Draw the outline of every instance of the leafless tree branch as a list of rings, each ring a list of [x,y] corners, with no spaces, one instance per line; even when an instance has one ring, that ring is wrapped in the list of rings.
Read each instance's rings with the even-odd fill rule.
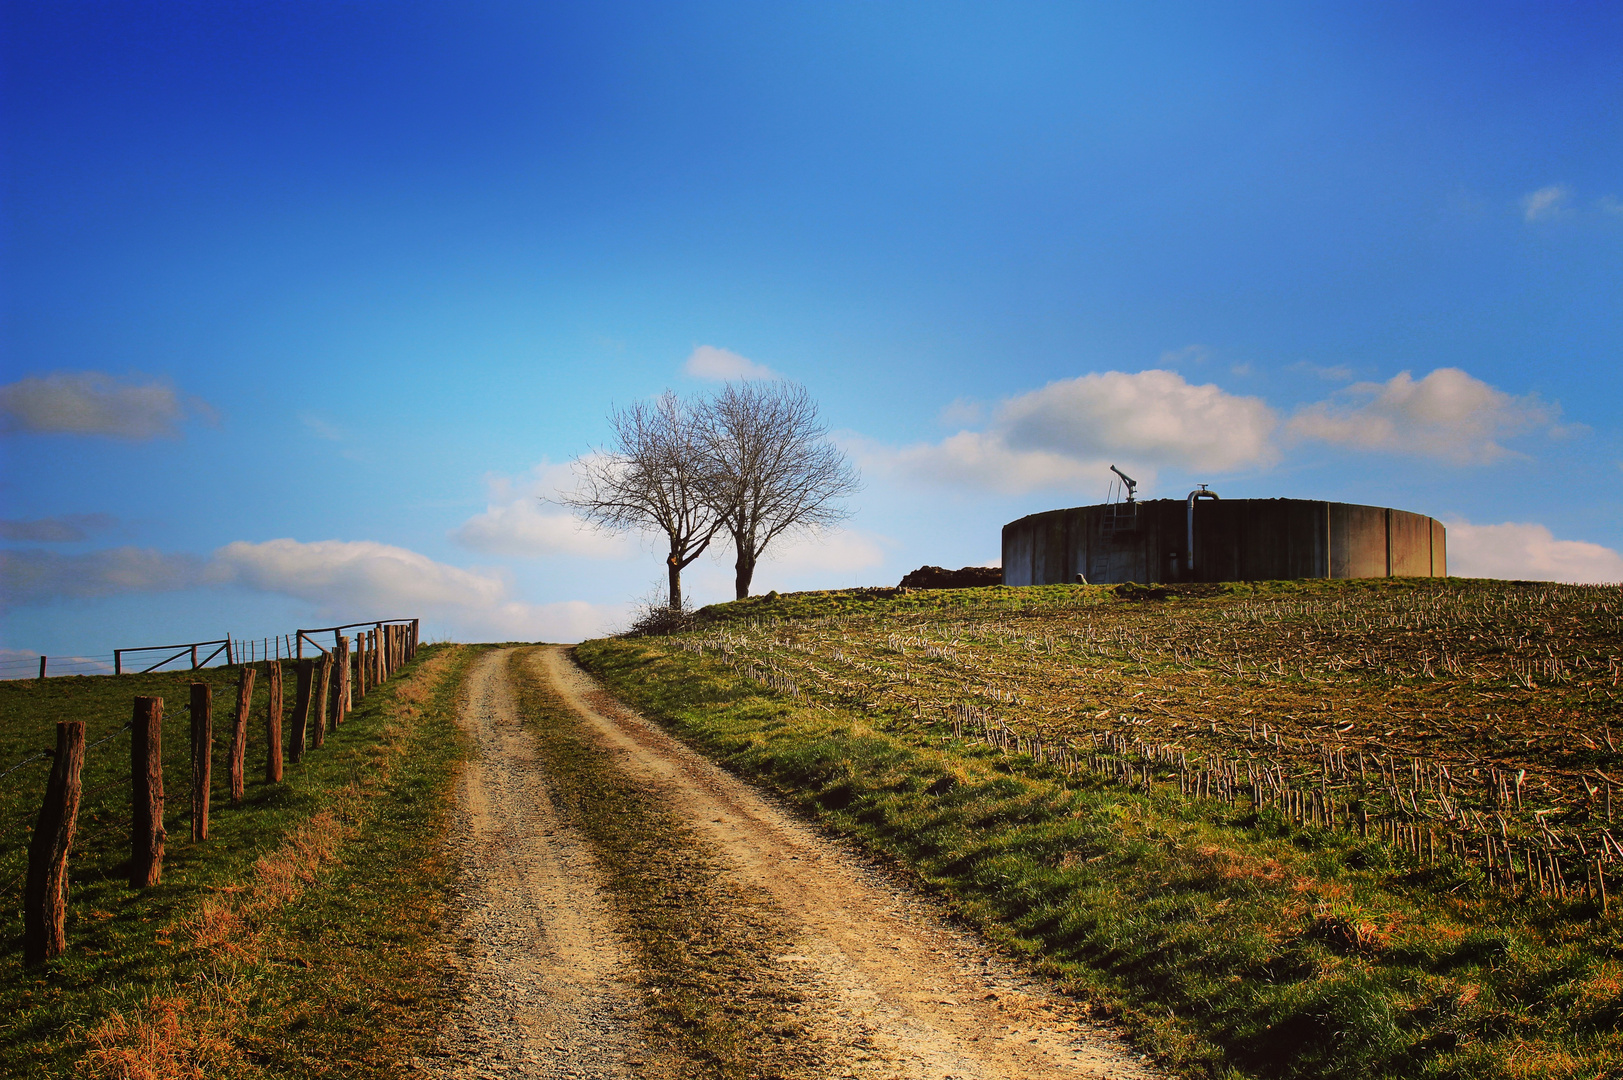
[[[700,441],[703,457],[703,496],[725,527],[735,547],[735,587],[737,598],[747,597],[757,562],[773,540],[791,530],[825,528],[849,516],[839,501],[859,490],[859,476],[840,450],[829,441],[816,404],[803,386],[785,381],[730,383],[701,409]]]
[[[612,410],[609,418],[614,434],[614,446],[603,454],[581,460],[575,465],[576,491],[563,495],[562,501],[595,525],[613,531],[638,531],[651,528],[661,530],[670,542],[666,561],[671,609],[682,610],[680,572],[702,554],[724,524],[707,497],[704,448],[708,445],[699,415],[670,390],[653,402],[638,402],[625,408]]]

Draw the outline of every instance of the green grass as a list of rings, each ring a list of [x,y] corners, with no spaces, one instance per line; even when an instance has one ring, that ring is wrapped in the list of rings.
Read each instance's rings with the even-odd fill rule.
[[[1022,757],[942,737],[942,731],[891,712],[799,705],[741,680],[720,664],[650,640],[589,642],[577,650],[582,662],[616,692],[728,766],[779,791],[819,820],[906,868],[992,938],[1125,1024],[1141,1046],[1183,1075],[1353,1078],[1617,1075],[1623,1068],[1623,933],[1617,920],[1591,922],[1587,905],[1506,898],[1457,864],[1424,870],[1346,834],[1293,829],[1269,812],[1259,816],[1161,788],[1147,795],[1085,776],[1069,780]],[[760,603],[751,619],[781,618],[781,607]]]
[[[199,1067],[209,1075],[386,1075],[421,1046],[445,1006],[432,963],[449,877],[441,846],[454,770],[464,751],[454,720],[454,701],[469,650],[432,647],[364,701],[345,723],[274,785],[263,782],[265,680],[262,664],[250,730],[247,796],[239,807],[229,804],[225,760],[236,690],[234,669],[167,675],[68,678],[0,684],[0,768],[48,742],[56,719],[85,719],[91,743],[117,731],[128,719],[134,694],[164,696],[167,849],[161,885],[136,893],[125,882],[129,788],[125,783],[85,800],[73,853],[66,956],[40,969],[21,966],[21,881],[7,890],[0,954],[0,1074],[23,1076],[81,1075],[100,1059],[84,1057],[99,1044],[110,1053],[155,1054],[182,1076]],[[189,841],[186,688],[194,675],[215,685],[216,750],[210,839],[197,845]],[[127,733],[89,751],[84,777],[87,794],[129,774]],[[44,770],[34,767],[10,778],[0,798],[8,822],[28,815],[44,784]],[[200,910],[230,915],[232,934],[217,942],[198,931]],[[4,872],[15,875],[31,824],[5,838]],[[269,887],[264,865],[294,869],[285,894]],[[292,670],[285,688],[291,712]]]

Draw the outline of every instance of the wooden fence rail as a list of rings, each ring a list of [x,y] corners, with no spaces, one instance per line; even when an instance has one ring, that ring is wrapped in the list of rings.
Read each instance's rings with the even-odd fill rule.
[[[144,669],[140,673],[145,674],[185,656],[190,652],[190,669],[195,670],[207,664],[222,653],[226,653],[226,662],[229,666],[235,662],[233,654],[233,640],[229,637],[222,639],[175,645],[132,647],[114,649],[114,674],[123,674],[123,656],[127,653],[179,650]],[[217,647],[205,657],[199,660],[199,650],[212,645]],[[44,666],[42,662],[41,673],[43,678]]]

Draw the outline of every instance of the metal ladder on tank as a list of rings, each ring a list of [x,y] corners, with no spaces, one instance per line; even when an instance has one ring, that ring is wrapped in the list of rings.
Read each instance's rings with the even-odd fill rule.
[[[1136,482],[1112,464],[1111,469],[1120,479],[1111,481],[1107,494],[1106,510],[1101,521],[1101,540],[1104,551],[1102,573],[1097,576],[1091,573],[1088,580],[1098,582],[1116,582],[1121,575],[1117,571],[1126,568],[1121,564],[1132,561],[1130,552],[1125,559],[1115,542],[1118,535],[1127,532],[1136,532],[1138,527],[1138,504],[1136,500]]]

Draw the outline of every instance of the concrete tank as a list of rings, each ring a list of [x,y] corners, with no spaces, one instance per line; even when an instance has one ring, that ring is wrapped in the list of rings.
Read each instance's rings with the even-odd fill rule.
[[[1200,499],[1193,501],[1165,499],[1080,507],[1028,515],[1002,528],[1002,568],[1004,585],[1074,583],[1083,574],[1090,583],[1208,582],[1310,578],[1446,577],[1446,535],[1442,524],[1426,516],[1387,508],[1297,499]],[[1188,538],[1193,523],[1193,561]]]

